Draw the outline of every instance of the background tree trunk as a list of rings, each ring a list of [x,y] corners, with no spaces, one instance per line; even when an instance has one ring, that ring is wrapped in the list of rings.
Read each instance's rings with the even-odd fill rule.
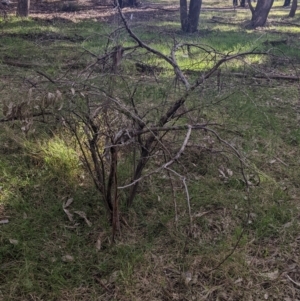
[[[294,17],[297,9],[297,0],[293,0],[291,8],[289,15],[289,17]]]
[[[264,26],[267,20],[268,15],[273,4],[274,0],[258,0],[257,4],[253,12],[252,13],[252,17],[250,25],[251,28],[255,28],[257,27]]]
[[[192,33],[197,31],[199,20],[200,13],[201,9],[202,0],[190,0],[189,11],[187,11],[187,0],[180,0],[180,10],[181,26],[183,31],[186,32]]]
[[[198,27],[200,12],[201,8],[202,0],[190,0],[189,12],[188,19],[188,32],[193,33],[191,32],[196,32]]]
[[[283,6],[284,7],[289,6],[291,1],[292,0],[285,0]]]
[[[180,0],[180,13],[181,25],[182,31],[187,32],[188,24],[188,15],[187,10],[188,12],[187,5],[187,0]]]
[[[28,17],[29,14],[30,0],[18,0],[18,2],[16,16],[21,17]]]

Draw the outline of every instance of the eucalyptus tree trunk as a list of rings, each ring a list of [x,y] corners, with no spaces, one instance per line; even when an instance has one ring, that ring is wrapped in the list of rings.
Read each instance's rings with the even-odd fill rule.
[[[291,8],[289,15],[289,17],[294,17],[297,9],[297,0],[293,0]]]
[[[21,17],[28,17],[29,14],[30,0],[18,0],[18,2],[16,16]]]
[[[198,28],[199,19],[201,8],[202,0],[190,0],[189,6],[189,10],[188,7],[187,0],[180,0],[180,11],[181,27],[184,32],[193,33],[191,32],[196,32]]]
[[[265,25],[269,13],[273,4],[274,0],[258,0],[255,8],[254,9],[250,1],[248,0],[249,7],[252,13],[252,17],[251,22],[249,27],[252,28],[260,27]]]

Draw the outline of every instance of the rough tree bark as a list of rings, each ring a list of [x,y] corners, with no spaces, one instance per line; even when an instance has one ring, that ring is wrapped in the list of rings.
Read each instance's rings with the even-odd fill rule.
[[[293,0],[292,3],[291,9],[289,15],[289,17],[294,17],[297,9],[297,2],[298,2],[297,0]]]
[[[180,0],[180,9],[181,27],[184,32],[192,33],[197,31],[199,20],[200,13],[201,9],[202,0],[190,0],[189,8],[188,10],[187,0]]]
[[[268,15],[273,4],[274,0],[258,0],[256,7],[254,9],[251,3],[252,2],[248,0],[249,7],[252,13],[252,18],[249,26],[250,28],[254,28],[262,26],[264,26],[267,20]]]
[[[29,14],[30,0],[18,0],[18,2],[16,16],[21,17],[28,17]]]

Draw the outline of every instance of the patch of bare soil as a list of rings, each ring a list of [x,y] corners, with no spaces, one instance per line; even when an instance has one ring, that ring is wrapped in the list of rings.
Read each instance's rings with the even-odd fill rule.
[[[73,1],[63,3],[59,1],[43,2],[37,0],[36,2],[31,4],[30,14],[31,18],[44,19],[51,23],[51,19],[53,21],[74,22],[87,19],[93,19],[98,21],[113,22],[117,16],[117,11],[111,3],[103,4],[96,0],[86,1]],[[134,14],[134,20],[147,21],[158,18],[168,18],[179,11],[179,5],[147,4],[142,4],[137,7],[130,8],[126,6],[123,10],[124,14],[129,17]],[[17,2],[12,2],[7,8],[0,4],[0,11],[14,15],[16,11]],[[65,6],[66,3],[70,6]]]

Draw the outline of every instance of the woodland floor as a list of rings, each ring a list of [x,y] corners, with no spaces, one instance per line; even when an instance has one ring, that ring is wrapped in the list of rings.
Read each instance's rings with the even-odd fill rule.
[[[259,181],[251,189],[251,200],[247,197],[240,175],[239,166],[206,155],[190,152],[185,155],[185,164],[192,168],[191,181],[192,216],[194,221],[192,238],[186,234],[189,221],[181,184],[177,182],[179,220],[175,222],[172,194],[165,191],[169,182],[163,177],[151,178],[148,185],[143,185],[135,206],[124,213],[124,227],[115,244],[111,244],[111,230],[105,218],[103,207],[95,190],[81,169],[75,176],[75,183],[67,183],[66,174],[60,168],[61,159],[68,150],[52,132],[39,144],[19,134],[19,125],[0,123],[0,263],[0,301],[104,301],[109,300],[132,301],[206,300],[211,301],[300,301],[300,295],[300,184],[299,75],[300,65],[299,16],[292,21],[282,17],[288,12],[277,4],[266,28],[248,32],[241,25],[249,11],[242,8],[234,9],[219,2],[215,6],[203,4],[203,27],[188,39],[203,37],[216,49],[226,52],[237,51],[251,40],[249,48],[276,49],[276,56],[268,61],[257,59],[250,73],[231,66],[224,70],[223,86],[219,85],[222,101],[220,107],[212,107],[206,117],[221,120],[228,118],[228,137],[238,145],[252,165],[252,170],[259,175]],[[87,49],[95,52],[102,49],[97,37],[88,44],[90,37],[105,27],[105,33],[120,23],[116,10],[95,1],[78,1],[75,12],[61,12],[61,2],[33,3],[29,22],[16,20],[11,16],[0,22],[0,37],[7,41],[0,46],[1,98],[12,101],[20,99],[28,92],[23,86],[45,80],[36,70],[58,77],[72,64],[71,72],[84,69],[88,59],[78,59],[77,49]],[[179,39],[185,39],[179,28],[177,3],[143,3],[137,8],[124,8],[123,12],[130,20],[130,25],[143,33],[141,27],[149,28],[146,38],[158,48],[160,41],[155,44],[155,32],[166,38],[174,34]],[[62,203],[73,197],[72,211],[84,211],[92,227],[77,215],[74,223],[69,221],[62,207]],[[207,102],[216,95],[217,85],[214,78],[202,92]],[[12,3],[8,11],[14,13],[16,3]],[[225,44],[231,37],[235,48]],[[274,40],[280,43],[277,49],[271,45]],[[271,79],[273,74],[282,75],[281,79]],[[248,211],[250,218],[243,224]],[[18,38],[22,39],[21,43],[14,44]],[[168,24],[158,25],[159,20]],[[141,78],[147,78],[142,74],[136,74]],[[295,77],[289,80],[285,76]]]

